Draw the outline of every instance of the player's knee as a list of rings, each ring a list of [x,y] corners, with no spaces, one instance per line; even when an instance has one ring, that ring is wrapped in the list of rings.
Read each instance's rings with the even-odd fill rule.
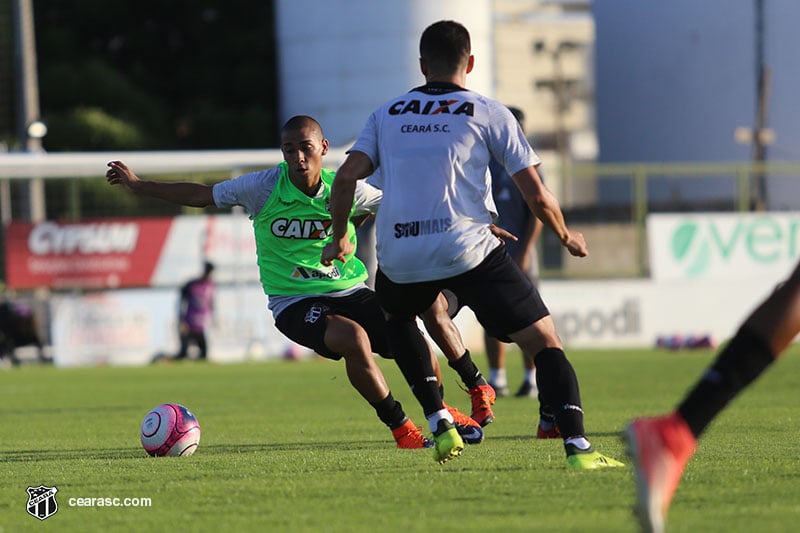
[[[552,318],[548,315],[519,331],[509,334],[510,339],[519,345],[523,352],[533,354],[537,354],[542,350],[546,348],[556,348],[563,349],[563,346],[555,328]]]

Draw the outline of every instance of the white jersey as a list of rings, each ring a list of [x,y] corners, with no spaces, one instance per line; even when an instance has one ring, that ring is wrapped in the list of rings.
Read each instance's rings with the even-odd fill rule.
[[[376,218],[377,257],[381,271],[397,284],[448,278],[463,273],[477,266],[501,242],[488,230],[496,211],[491,194],[491,179],[487,166],[493,156],[512,174],[540,163],[515,118],[504,104],[452,84],[430,83],[392,100],[373,112],[351,150],[363,152],[370,158],[378,174],[375,184],[383,190],[383,199]]]

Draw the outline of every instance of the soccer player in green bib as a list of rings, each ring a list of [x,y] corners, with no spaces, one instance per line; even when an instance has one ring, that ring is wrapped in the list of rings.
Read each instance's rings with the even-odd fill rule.
[[[334,360],[344,359],[348,377],[352,385],[375,410],[379,419],[389,427],[399,448],[425,448],[433,445],[408,417],[393,396],[373,356],[391,357],[385,335],[383,313],[372,290],[365,284],[368,274],[363,263],[351,253],[343,263],[326,267],[320,263],[321,252],[331,236],[330,193],[335,172],[322,168],[322,159],[329,147],[318,121],[303,115],[291,118],[281,129],[281,145],[284,161],[274,168],[253,172],[212,185],[189,182],[163,182],[141,179],[121,161],[108,162],[107,182],[120,185],[136,193],[191,207],[221,207],[242,206],[252,219],[261,282],[278,329],[291,340],[314,350],[323,357]],[[441,332],[441,337],[451,343],[444,352],[465,354],[452,364],[470,390],[486,384],[452,327]],[[351,212],[354,217],[374,212],[383,197],[380,189],[364,184],[358,188]],[[459,432],[466,443],[479,443],[483,438],[482,426],[454,408],[448,406],[457,422]],[[348,229],[349,238],[355,244],[355,229],[352,222]],[[432,351],[432,362],[439,368]]]

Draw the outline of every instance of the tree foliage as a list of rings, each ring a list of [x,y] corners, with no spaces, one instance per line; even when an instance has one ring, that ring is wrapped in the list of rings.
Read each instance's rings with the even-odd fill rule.
[[[94,0],[49,0],[34,3],[42,116],[50,128],[43,145],[47,151],[77,150],[262,148],[277,145],[277,85],[275,81],[275,48],[271,2],[200,0],[113,2]]]

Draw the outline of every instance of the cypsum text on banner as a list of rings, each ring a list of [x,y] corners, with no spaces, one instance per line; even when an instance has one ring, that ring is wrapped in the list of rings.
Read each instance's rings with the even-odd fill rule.
[[[216,265],[215,280],[219,283],[243,283],[258,282],[259,270],[256,263],[255,241],[251,223],[246,215],[198,215],[177,217],[101,219],[89,221],[65,222],[46,221],[39,223],[12,221],[6,231],[7,284],[19,290],[43,287],[54,289],[84,289],[142,287],[174,287],[182,285],[189,278],[198,275],[205,259]]]
[[[72,223],[49,221],[38,223],[12,221],[7,228],[7,281],[10,287],[21,289],[41,287],[60,288],[89,288],[149,285],[153,271],[170,227],[172,219],[167,218],[148,219],[109,219]]]

